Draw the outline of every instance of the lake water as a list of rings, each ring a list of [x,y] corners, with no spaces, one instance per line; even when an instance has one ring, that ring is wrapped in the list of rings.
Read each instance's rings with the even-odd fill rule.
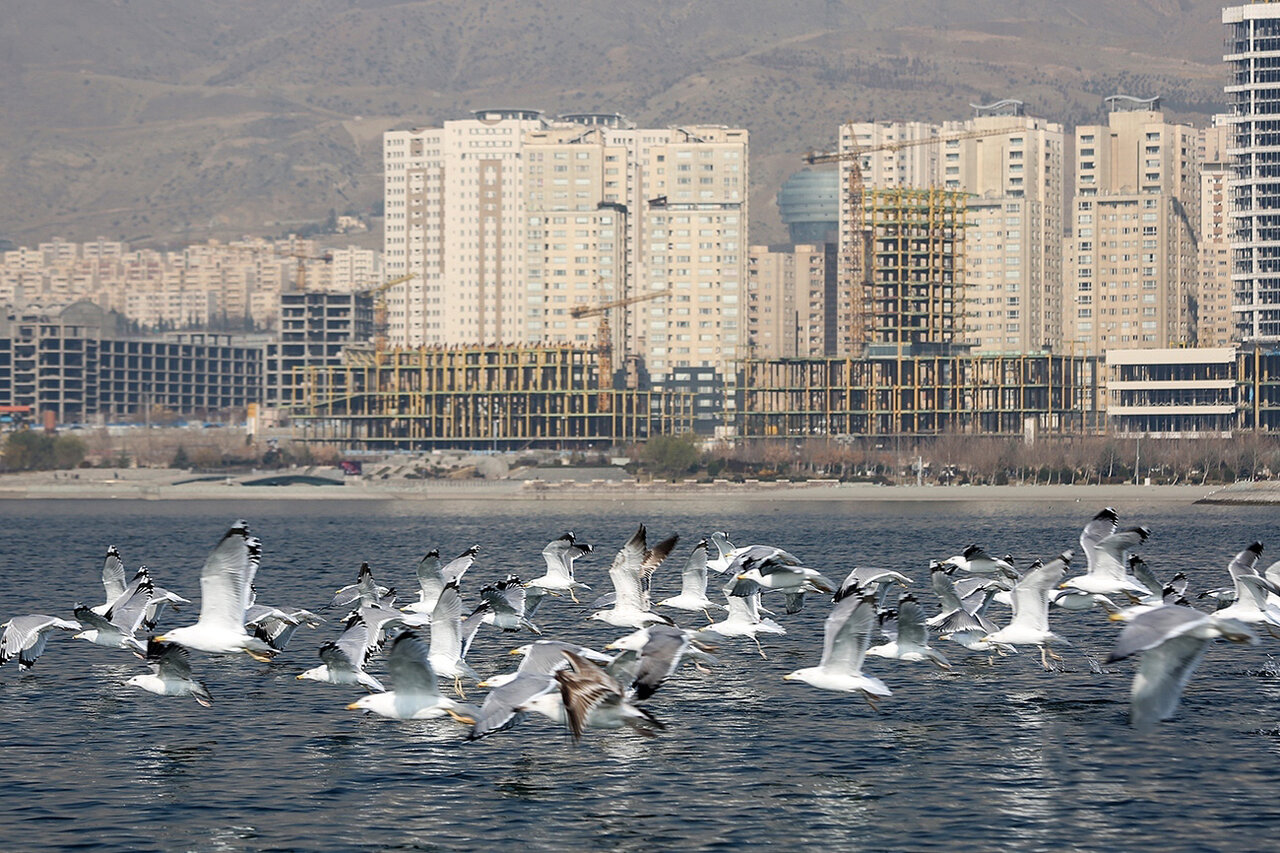
[[[294,680],[339,628],[333,621],[297,635],[288,651],[269,664],[192,654],[193,667],[216,698],[212,708],[121,686],[143,667],[129,655],[59,635],[28,674],[12,663],[0,670],[0,840],[6,850],[437,850],[460,849],[608,850],[802,848],[858,850],[1265,849],[1280,826],[1280,680],[1270,674],[1280,641],[1268,638],[1258,647],[1213,646],[1189,686],[1177,718],[1144,735],[1126,725],[1131,661],[1092,673],[1081,651],[1104,659],[1117,629],[1098,614],[1053,614],[1054,629],[1075,643],[1064,673],[1044,673],[1034,649],[993,662],[940,642],[955,668],[870,659],[867,669],[895,691],[876,711],[859,699],[780,680],[790,670],[818,663],[828,603],[814,598],[800,615],[778,617],[789,634],[763,638],[767,661],[745,639],[725,641],[711,676],[686,668],[645,705],[669,727],[656,738],[590,730],[579,745],[541,717],[475,744],[452,721],[396,722],[345,710],[358,691]],[[0,619],[36,611],[69,617],[75,602],[99,603],[101,555],[115,543],[130,569],[145,561],[159,583],[199,602],[198,567],[231,521],[243,515],[264,544],[259,600],[318,608],[368,560],[381,582],[415,594],[414,564],[431,546],[450,556],[477,542],[483,549],[464,585],[464,597],[512,570],[526,578],[542,573],[541,546],[568,528],[599,548],[578,564],[578,578],[604,591],[611,556],[641,520],[654,540],[679,532],[683,541],[655,579],[655,599],[674,593],[687,549],[713,529],[727,529],[736,542],[782,545],[839,580],[852,565],[889,566],[913,577],[931,614],[927,564],[976,542],[1024,561],[1078,548],[1079,529],[1099,507],[1080,504],[662,503],[186,503],[58,501],[0,503]],[[1160,577],[1186,570],[1196,589],[1225,584],[1230,556],[1257,537],[1272,546],[1262,563],[1280,557],[1275,508],[1119,505],[1122,524],[1146,523],[1155,532],[1141,553]],[[601,647],[620,634],[566,599],[546,602],[537,620],[548,635]],[[528,639],[484,627],[468,659],[483,676],[511,668],[506,650]],[[194,622],[193,608],[161,623],[169,627]]]

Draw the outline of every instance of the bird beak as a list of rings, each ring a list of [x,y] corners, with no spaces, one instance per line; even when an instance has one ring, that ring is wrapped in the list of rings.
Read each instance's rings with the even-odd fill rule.
[[[616,643],[611,642],[604,647],[607,650],[616,650],[618,647]]]
[[[745,574],[736,574],[735,579],[739,580],[746,579],[746,578]]]
[[[80,632],[73,635],[71,639],[81,639],[85,637],[85,633],[84,632]]]
[[[787,674],[783,676],[783,680],[793,680],[792,676],[791,674]]]
[[[1058,586],[1058,589],[1063,590],[1068,588],[1068,584],[1065,582]]]
[[[360,707],[358,703],[352,703],[348,705],[347,704],[346,709],[349,710],[360,710]]]
[[[300,674],[298,675],[296,675],[295,678],[297,680],[302,680],[303,676]]]
[[[1107,617],[1111,621],[1124,621],[1125,618],[1123,614],[1119,612],[1114,612],[1116,613],[1112,613]]]
[[[156,642],[169,642],[167,635],[158,635],[152,638]]]
[[[489,688],[490,684],[488,680],[484,680],[477,683],[477,688]]]
[[[520,650],[518,648],[514,649],[513,649],[508,652],[509,655],[519,655],[521,654]]]

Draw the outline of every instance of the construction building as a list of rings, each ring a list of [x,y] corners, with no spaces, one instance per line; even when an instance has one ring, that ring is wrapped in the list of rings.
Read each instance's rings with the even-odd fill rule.
[[[1062,125],[1026,115],[1022,101],[1008,99],[973,107],[974,115],[966,120],[934,124],[919,122],[852,122],[840,128],[841,171],[847,185],[856,164],[863,184],[870,188],[934,188],[967,193],[969,218],[965,293],[957,308],[964,314],[962,339],[980,352],[1037,352],[1060,345],[1064,168],[1064,131]],[[856,224],[847,205],[842,211],[841,256],[846,267],[853,258]],[[845,269],[842,280],[852,273]]]
[[[1194,303],[1199,287],[1200,261],[1197,250],[1200,183],[1196,132],[1191,126],[1166,122],[1157,98],[1142,99],[1118,95],[1105,99],[1109,110],[1107,125],[1082,125],[1075,129],[1075,185],[1071,207],[1072,236],[1068,239],[1068,290],[1064,304],[1064,336],[1071,351],[1081,354],[1101,354],[1110,349],[1163,348],[1191,345],[1195,337]]]
[[[692,431],[694,425],[693,395],[673,392],[600,389],[595,351],[585,348],[513,345],[504,347],[429,348],[381,352],[350,350],[344,366],[307,368],[301,387],[307,391],[291,412],[301,440],[331,443],[358,449],[429,449],[435,447],[506,449],[540,446],[606,445]]]
[[[341,366],[344,347],[369,342],[373,335],[373,297],[367,293],[335,293],[308,291],[281,294],[279,307],[280,327],[277,336],[264,346],[265,372],[264,402],[269,406],[285,406],[293,404],[302,392],[299,384],[310,370]]]
[[[1036,434],[1073,435],[1101,433],[1104,428],[1102,383],[1097,359],[1049,354],[990,356],[949,353],[910,355],[897,353],[861,358],[750,360],[743,363],[741,429],[743,437],[865,436],[870,437],[921,436],[954,433],[1034,438]]]

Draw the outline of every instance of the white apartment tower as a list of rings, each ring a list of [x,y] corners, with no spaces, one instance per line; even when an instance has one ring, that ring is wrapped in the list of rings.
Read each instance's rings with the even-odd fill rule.
[[[1194,339],[1193,305],[1198,290],[1199,262],[1197,252],[1199,201],[1199,170],[1196,131],[1189,126],[1166,122],[1157,100],[1114,95],[1106,99],[1109,111],[1107,124],[1077,126],[1075,184],[1071,207],[1072,233],[1068,243],[1070,285],[1064,299],[1064,329],[1068,345],[1077,354],[1101,354],[1110,349],[1152,349],[1190,345]]]
[[[721,127],[638,128],[616,114],[573,114],[552,120],[534,111],[477,112],[475,119],[445,122],[444,128],[386,133],[384,140],[386,179],[386,275],[420,274],[404,288],[392,288],[389,300],[390,341],[404,345],[450,345],[505,342],[568,342],[587,347],[596,340],[599,314],[574,319],[572,308],[631,300],[609,311],[615,354],[644,356],[651,376],[660,381],[672,367],[712,365],[723,370],[743,339],[741,308],[746,266],[748,136],[746,130]]]
[[[1023,103],[1013,99],[973,106],[974,116],[964,121],[950,121],[939,125],[914,122],[851,123],[842,127],[839,150],[867,149],[862,159],[864,182],[868,187],[932,187],[969,193],[965,261],[963,273],[965,309],[958,338],[973,345],[977,352],[1032,352],[1060,348],[1064,169],[1064,131],[1062,125],[1025,115]],[[842,241],[849,231],[842,225]]]
[[[1227,152],[1234,162],[1230,193],[1233,297],[1236,329],[1239,341],[1280,341],[1280,5],[1271,2],[1225,7],[1221,17],[1228,30],[1225,59],[1230,75],[1225,89],[1229,106],[1230,144]]]

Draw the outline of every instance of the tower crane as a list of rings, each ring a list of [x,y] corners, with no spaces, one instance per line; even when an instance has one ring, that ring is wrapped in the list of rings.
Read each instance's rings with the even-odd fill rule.
[[[920,139],[902,140],[864,147],[858,145],[855,138],[851,148],[845,151],[827,152],[811,151],[802,158],[811,165],[832,163],[847,164],[848,179],[843,208],[848,209],[849,225],[849,236],[842,235],[842,254],[851,287],[856,287],[864,278],[871,250],[870,235],[862,226],[863,212],[864,178],[862,168],[863,155],[882,152],[893,152],[914,147],[943,144],[947,142],[1024,132],[1026,127],[1008,126],[975,130]],[[851,330],[860,330],[863,326],[863,300],[855,295]]]
[[[294,249],[290,250],[281,249],[273,245],[236,247],[237,250],[251,252],[255,254],[268,254],[276,257],[296,259],[295,288],[300,292],[306,292],[306,270],[305,261],[310,260],[322,261],[327,264],[333,261],[333,254],[328,252],[321,255],[309,255],[303,249],[300,240]]]
[[[374,300],[373,312],[374,344],[375,353],[381,353],[386,349],[388,322],[388,313],[386,295],[391,288],[417,277],[417,272],[399,276],[360,292],[373,296]]]
[[[608,317],[610,310],[666,296],[671,292],[671,288],[663,288],[604,302],[588,305],[580,305],[570,308],[570,316],[576,319],[595,316],[601,317],[597,329],[597,355],[598,383],[601,390],[608,390],[612,385],[613,360],[612,355],[612,333]]]

